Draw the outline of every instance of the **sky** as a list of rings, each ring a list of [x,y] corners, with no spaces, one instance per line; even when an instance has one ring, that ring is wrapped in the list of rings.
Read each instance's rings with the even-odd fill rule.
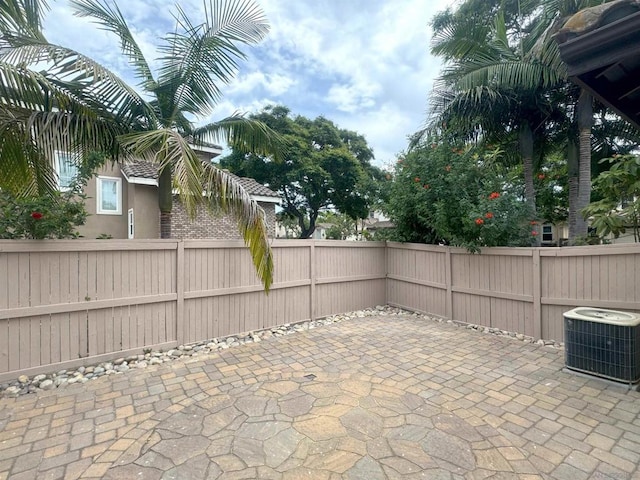
[[[430,34],[429,23],[434,14],[455,4],[453,0],[256,0],[267,16],[271,29],[265,40],[257,46],[245,47],[247,57],[233,82],[222,88],[223,96],[210,117],[199,119],[202,123],[223,118],[235,112],[254,113],[271,104],[286,105],[293,114],[314,118],[322,115],[339,126],[363,134],[374,151],[377,166],[391,165],[407,145],[407,137],[422,126],[427,116],[429,93],[441,67],[440,61],[429,54]],[[74,49],[93,58],[134,85],[135,79],[119,49],[115,36],[101,30],[88,19],[74,16],[67,0],[51,1],[44,27],[48,40]],[[172,2],[157,0],[117,0],[118,5],[147,59],[155,59],[160,38],[173,29]],[[200,17],[202,2],[198,0],[180,0],[180,5],[194,21]]]

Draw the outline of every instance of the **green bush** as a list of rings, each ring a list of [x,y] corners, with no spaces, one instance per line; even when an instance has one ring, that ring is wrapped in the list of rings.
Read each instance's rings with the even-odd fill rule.
[[[75,238],[79,237],[76,227],[85,223],[87,215],[84,205],[85,197],[73,192],[56,192],[53,196],[29,198],[16,197],[6,192],[0,191],[0,239],[52,239]]]
[[[484,246],[530,246],[537,235],[537,222],[532,218],[523,200],[523,188],[516,175],[492,161],[489,153],[470,149],[465,150],[442,142],[434,142],[415,149],[398,161],[389,197],[389,212],[396,227],[395,236],[397,240],[426,243],[443,243],[467,248],[473,252]]]

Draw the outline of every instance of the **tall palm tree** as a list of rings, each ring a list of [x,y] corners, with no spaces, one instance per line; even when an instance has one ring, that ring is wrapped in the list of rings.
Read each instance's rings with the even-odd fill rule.
[[[516,5],[528,22],[527,29],[507,36],[502,10],[498,11],[493,29],[486,23],[469,24],[458,18],[452,23],[457,28],[442,28],[435,40],[434,53],[442,55],[449,61],[449,67],[441,78],[446,96],[436,90],[436,113],[440,119],[443,113],[455,116],[469,130],[469,120],[476,122],[471,129],[479,130],[485,135],[490,135],[506,125],[508,129],[520,131],[519,143],[524,169],[527,201],[533,206],[532,197],[533,189],[530,139],[529,128],[536,134],[544,121],[555,119],[556,124],[574,124],[566,129],[565,149],[569,165],[569,211],[570,239],[587,234],[587,225],[579,212],[589,203],[591,188],[591,130],[593,123],[593,98],[582,90],[574,99],[569,94],[562,105],[551,101],[550,91],[557,90],[570,94],[574,89],[565,88],[568,82],[566,70],[553,37],[571,15],[584,8],[601,4],[604,0],[520,0]],[[500,106],[500,117],[504,122],[496,124],[495,109],[492,105]],[[519,122],[518,127],[513,123],[516,118]],[[474,109],[476,115],[468,115]],[[529,107],[520,111],[521,106]]]
[[[591,137],[593,122],[593,97],[585,90],[580,88],[578,95],[574,100],[573,128],[569,129],[570,134],[567,140],[567,155],[569,166],[569,238],[571,242],[578,237],[587,235],[588,226],[586,221],[580,212],[590,203],[591,191],[591,160],[592,152]],[[537,16],[533,19],[531,35],[537,42],[536,54],[539,59],[554,68],[564,80],[568,81],[566,67],[560,57],[558,46],[553,37],[564,25],[571,16],[583,9],[606,3],[611,0],[540,0],[540,6]]]
[[[476,19],[464,17],[455,18],[435,35],[432,52],[447,59],[447,66],[438,80],[432,96],[432,127],[446,122],[448,129],[454,128],[458,133],[468,137],[480,137],[489,141],[500,139],[516,143],[523,167],[525,188],[525,197],[534,218],[536,214],[534,179],[534,146],[539,143],[544,131],[544,124],[557,113],[545,93],[545,89],[557,85],[559,78],[555,71],[541,62],[531,61],[528,57],[532,45],[524,36],[514,42],[507,30],[503,11],[499,9],[493,23],[478,23]]]
[[[2,90],[2,104],[11,105],[10,114],[23,110],[22,129],[30,135],[22,147],[50,160],[54,148],[69,147],[79,150],[94,148],[110,153],[116,158],[129,155],[150,160],[158,166],[161,236],[166,239],[171,233],[172,192],[177,191],[187,211],[194,217],[198,205],[203,204],[212,209],[221,209],[235,216],[260,278],[267,290],[272,282],[273,260],[268,240],[264,213],[234,178],[213,165],[199,160],[191,145],[227,141],[237,148],[261,154],[281,154],[283,149],[279,136],[261,123],[237,114],[214,123],[198,126],[193,121],[211,113],[221,97],[220,87],[234,79],[239,61],[247,58],[239,47],[259,43],[268,31],[268,23],[261,9],[250,0],[204,0],[204,21],[195,24],[180,6],[176,6],[176,29],[162,38],[157,70],[144,56],[121,12],[116,5],[105,0],[71,0],[76,15],[91,18],[104,29],[118,35],[122,52],[134,70],[144,97],[106,68],[78,52],[47,42],[39,27],[43,2],[30,0],[4,0],[17,8],[1,13],[0,75],[15,78],[11,88]],[[24,67],[44,63],[48,67],[38,75]],[[39,92],[41,98],[32,98],[25,99],[24,88]],[[49,124],[45,118],[52,114],[62,125]],[[60,93],[60,98],[47,104],[52,92]],[[63,128],[74,121],[78,124],[75,129]]]

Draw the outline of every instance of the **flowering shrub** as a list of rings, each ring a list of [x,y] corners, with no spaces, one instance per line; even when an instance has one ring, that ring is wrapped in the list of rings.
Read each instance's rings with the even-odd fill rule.
[[[17,239],[76,238],[78,235],[76,227],[85,223],[87,215],[84,205],[84,196],[69,192],[57,193],[52,196],[32,198],[24,198],[16,197],[8,193],[0,191],[0,239]]]
[[[393,240],[427,243],[444,243],[463,247],[476,252],[481,246],[528,246],[532,244],[531,228],[528,223],[531,217],[523,200],[524,196],[519,174],[510,171],[485,158],[484,152],[471,149],[464,149],[442,143],[428,142],[426,147],[419,147],[404,156],[402,164],[396,168],[389,194],[388,212],[396,227]]]

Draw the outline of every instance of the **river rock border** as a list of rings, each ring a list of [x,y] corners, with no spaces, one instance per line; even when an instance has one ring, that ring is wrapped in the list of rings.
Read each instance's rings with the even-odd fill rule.
[[[441,323],[445,323],[481,333],[508,337],[520,341],[558,349],[563,348],[565,344],[549,340],[536,339],[516,332],[511,332],[495,328],[446,319],[437,316],[404,310],[390,305],[386,305],[347,313],[329,316],[318,320],[287,324],[259,331],[253,331],[184,345],[165,351],[157,351],[145,350],[144,354],[128,356],[90,366],[83,366],[73,369],[66,369],[55,372],[32,376],[22,375],[12,382],[0,384],[0,396],[14,397],[42,390],[51,390],[78,383],[84,383],[104,376],[122,374],[130,370],[145,368],[150,365],[156,365],[181,359],[213,353],[248,343],[255,343],[348,320],[374,316],[409,316]]]

